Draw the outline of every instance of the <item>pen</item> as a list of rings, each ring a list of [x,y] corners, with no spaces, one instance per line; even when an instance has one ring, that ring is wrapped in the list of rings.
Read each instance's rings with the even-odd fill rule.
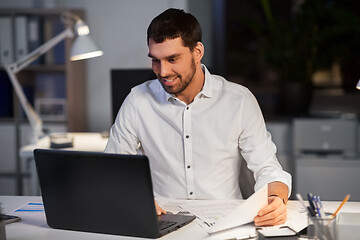
[[[307,209],[307,208],[304,201],[302,197],[298,192],[296,195],[297,199],[298,199],[305,210]]]
[[[321,201],[320,196],[317,196],[317,201],[319,205],[320,209],[320,213],[321,217],[326,217],[326,216],[323,205]]]
[[[340,205],[337,209],[331,216],[331,218],[334,218],[343,206],[348,200],[350,198],[350,194],[346,195],[344,199]]]
[[[312,193],[308,193],[307,196],[310,208],[309,206],[309,208],[312,214],[312,216],[316,216],[316,209],[315,204],[314,202]]]
[[[298,199],[305,210],[306,211],[307,211],[310,216],[315,216],[315,212],[313,212],[313,210],[309,207],[306,206],[304,201],[302,197],[298,192],[296,195],[297,199]]]
[[[315,207],[317,215],[317,216],[321,218],[322,216],[320,212],[320,204],[319,204],[317,196],[313,196],[313,203]]]

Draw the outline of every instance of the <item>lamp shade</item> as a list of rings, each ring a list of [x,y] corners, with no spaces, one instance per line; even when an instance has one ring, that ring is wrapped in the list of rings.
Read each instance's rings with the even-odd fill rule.
[[[76,39],[74,41],[72,46],[70,60],[73,61],[85,59],[99,56],[103,55],[103,51],[99,50],[99,49],[93,41],[89,35],[78,35]]]
[[[356,87],[359,91],[360,89],[360,80],[359,80]]]

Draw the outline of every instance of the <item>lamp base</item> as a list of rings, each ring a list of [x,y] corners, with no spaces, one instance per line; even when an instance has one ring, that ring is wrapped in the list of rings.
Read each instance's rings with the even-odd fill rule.
[[[58,149],[65,148],[69,148],[73,147],[73,141],[74,141],[72,136],[69,136],[65,133],[61,133],[59,134],[51,134],[50,137],[50,148]]]

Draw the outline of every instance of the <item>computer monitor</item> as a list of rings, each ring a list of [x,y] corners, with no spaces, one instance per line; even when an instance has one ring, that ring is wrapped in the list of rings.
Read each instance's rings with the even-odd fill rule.
[[[114,123],[117,114],[119,109],[126,97],[130,92],[133,87],[142,83],[148,80],[155,79],[157,78],[152,69],[111,69],[111,83],[112,105],[112,119]]]

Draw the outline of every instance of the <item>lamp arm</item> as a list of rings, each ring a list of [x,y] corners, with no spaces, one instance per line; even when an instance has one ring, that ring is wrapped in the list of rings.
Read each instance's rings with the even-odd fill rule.
[[[11,70],[15,74],[25,68],[42,55],[51,49],[60,42],[68,37],[71,38],[75,37],[73,32],[70,28],[66,28],[65,30],[54,37],[47,42],[42,45],[28,54],[22,58],[13,63],[8,65],[8,66]]]
[[[26,67],[43,54],[50,50],[57,44],[63,40],[68,37],[74,37],[73,31],[69,28],[66,28],[65,30],[54,37],[27,55],[17,61],[6,66],[5,67],[7,73],[18,97],[21,105],[24,110],[32,128],[35,142],[42,136],[44,135],[43,128],[43,124],[41,119],[27,99],[19,82],[16,76],[16,72],[17,73]]]
[[[19,99],[21,105],[24,110],[32,128],[34,136],[33,136],[35,141],[40,138],[43,134],[43,124],[41,119],[28,101],[21,87],[17,78],[13,72],[12,72],[8,66],[5,66],[6,70],[9,76],[10,80]]]

